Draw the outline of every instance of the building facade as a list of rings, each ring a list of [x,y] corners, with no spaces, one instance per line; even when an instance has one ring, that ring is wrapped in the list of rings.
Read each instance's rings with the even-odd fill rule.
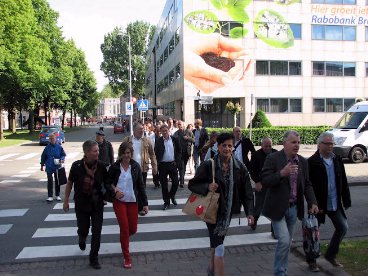
[[[368,6],[365,0],[305,0],[267,1],[260,0],[246,1],[219,1],[167,0],[147,57],[148,62],[146,74],[146,95],[154,109],[154,116],[182,118],[185,122],[193,122],[194,118],[201,117],[207,126],[220,127],[229,127],[233,125],[233,117],[225,108],[227,101],[239,102],[243,108],[238,120],[240,127],[247,127],[252,116],[258,110],[263,110],[273,125],[286,126],[333,125],[343,113],[354,103],[356,98],[368,98]],[[202,104],[204,96],[212,98],[212,104]]]
[[[106,98],[101,100],[97,108],[96,115],[97,113],[97,119],[103,121],[112,119],[116,119],[120,114],[120,109],[121,111],[120,104],[120,98]]]

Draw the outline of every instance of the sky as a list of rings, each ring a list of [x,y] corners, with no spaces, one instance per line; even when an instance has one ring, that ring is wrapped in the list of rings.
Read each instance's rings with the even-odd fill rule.
[[[100,68],[103,57],[100,48],[106,34],[112,31],[116,26],[123,27],[129,23],[138,20],[142,20],[157,26],[166,1],[167,0],[47,0],[51,8],[59,13],[58,25],[62,27],[63,35],[66,39],[72,38],[78,47],[84,51],[89,67],[94,73],[97,83],[97,88],[100,92],[108,82]]]

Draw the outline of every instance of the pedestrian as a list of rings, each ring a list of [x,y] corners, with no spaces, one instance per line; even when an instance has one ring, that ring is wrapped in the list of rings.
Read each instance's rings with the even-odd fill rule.
[[[210,139],[209,140],[204,147],[208,148],[206,149],[207,152],[205,156],[204,160],[208,160],[213,158],[217,153],[218,149],[217,138],[219,134],[218,132],[214,131],[212,131],[210,135]]]
[[[255,152],[255,148],[252,142],[249,138],[245,137],[242,137],[241,127],[234,127],[233,130],[233,134],[235,138],[234,144],[234,148],[233,152],[234,156],[240,160],[248,169],[249,163],[249,158],[248,156],[249,152],[251,153]]]
[[[105,183],[106,190],[111,192],[113,196],[113,208],[116,215],[120,230],[120,239],[121,247],[124,259],[123,266],[124,268],[129,269],[132,267],[132,263],[129,251],[129,237],[137,232],[138,218],[138,206],[137,202],[139,198],[143,205],[143,210],[147,215],[148,211],[148,202],[140,165],[132,158],[134,150],[132,144],[128,142],[123,142],[120,146],[118,152],[118,159],[109,169],[108,174],[108,178]]]
[[[98,254],[100,247],[101,234],[103,219],[103,211],[104,207],[102,190],[102,186],[107,177],[107,172],[105,164],[98,160],[99,148],[96,141],[88,140],[83,143],[83,149],[84,155],[83,159],[73,162],[65,189],[65,194],[63,208],[65,212],[69,212],[69,197],[74,184],[74,193],[75,211],[77,220],[79,243],[79,247],[83,252],[86,248],[86,240],[89,232],[90,224],[92,233],[91,244],[91,249],[89,255],[89,265],[95,269],[102,269],[98,260]]]
[[[344,267],[336,258],[339,251],[339,247],[348,229],[347,217],[345,212],[351,205],[351,198],[344,165],[341,158],[333,153],[334,137],[332,133],[324,132],[318,137],[318,150],[308,159],[309,169],[309,175],[320,211],[317,215],[318,225],[325,223],[326,214],[330,219],[335,228],[334,233],[329,243],[325,255],[325,259],[335,266],[340,267]],[[319,271],[315,258],[311,258],[307,256],[307,261],[312,271]]]
[[[266,158],[269,154],[278,151],[272,148],[272,139],[268,137],[264,137],[262,140],[260,149],[252,153],[252,154],[249,166],[249,171],[252,179],[255,183],[255,196],[254,219],[254,224],[251,226],[252,230],[256,230],[258,220],[262,212],[265,197],[266,193],[266,190],[261,181],[261,172]],[[273,238],[274,234],[272,224],[271,225],[271,232]]]
[[[232,157],[232,152],[234,140],[234,136],[229,133],[223,133],[218,136],[218,155],[214,156],[215,170],[215,183],[212,183],[212,161],[204,161],[198,168],[193,179],[189,180],[188,189],[197,194],[205,195],[210,191],[220,193],[219,206],[216,224],[206,223],[209,234],[211,251],[210,256],[210,260],[207,272],[208,275],[224,275],[224,257],[225,249],[223,243],[230,224],[232,215],[235,214],[240,214],[241,206],[247,206],[248,213],[246,214],[250,225],[254,222],[252,214],[253,208],[253,193],[249,175],[247,168],[238,160]]]
[[[98,159],[104,163],[107,167],[114,163],[114,151],[112,145],[109,141],[106,140],[105,135],[103,131],[100,130],[96,132],[96,141],[98,144],[99,150],[99,154]]]
[[[171,117],[167,119],[167,124],[169,132],[170,135],[174,135],[174,133],[179,129],[175,126],[174,121]]]
[[[269,154],[266,159],[261,174],[261,181],[263,185],[267,190],[263,210],[263,215],[271,219],[271,221],[277,241],[274,263],[274,275],[288,275],[288,257],[293,236],[295,225],[297,219],[301,220],[304,216],[304,196],[306,199],[310,213],[318,213],[318,209],[312,185],[309,179],[307,160],[298,154],[300,143],[300,136],[298,132],[290,130],[285,132],[283,139],[283,149],[277,152]]]
[[[55,134],[51,133],[48,137],[49,137],[49,142],[42,152],[41,159],[41,171],[44,171],[44,167],[46,167],[47,179],[47,184],[48,196],[46,200],[48,202],[53,202],[53,195],[54,179],[55,181],[55,195],[57,201],[61,201],[60,192],[60,187],[57,176],[57,171],[60,167],[62,163],[64,163],[66,155],[63,148],[57,141]]]
[[[162,192],[163,202],[164,200],[163,210],[169,209],[170,203],[170,199],[173,204],[177,206],[177,202],[175,198],[179,183],[178,176],[178,170],[180,170],[181,162],[181,149],[180,144],[177,138],[169,134],[168,126],[162,125],[160,128],[162,136],[157,139],[155,146],[155,151],[158,163],[158,169]],[[172,181],[172,185],[170,191],[168,189],[168,175]]]
[[[132,154],[132,158],[140,165],[143,178],[144,186],[146,190],[146,182],[149,168],[149,164],[151,161],[152,172],[153,176],[157,174],[157,163],[156,156],[150,141],[149,137],[144,136],[144,126],[140,123],[136,122],[133,126],[133,136],[124,137],[123,142],[128,142],[132,144],[133,149]],[[147,213],[143,209],[143,204],[142,200],[138,197],[138,212],[140,216],[143,216]]]
[[[157,139],[161,136],[160,127],[159,125],[156,125],[155,124],[153,133],[151,134],[149,138],[152,146],[153,150],[155,150],[155,146]],[[157,173],[153,175],[153,180],[155,190],[156,189],[160,188],[159,175],[158,171],[157,169]],[[157,162],[157,157],[156,160]]]
[[[186,132],[185,132],[187,137],[191,138],[192,139],[188,139],[187,144],[187,152],[189,156],[188,163],[189,161],[190,174],[194,173],[193,172],[194,163],[193,158],[193,147],[194,141],[193,126],[192,124],[188,124],[186,128]]]
[[[195,138],[194,145],[193,153],[194,165],[195,170],[197,169],[201,161],[205,160],[204,159],[205,154],[201,156],[201,150],[206,143],[209,139],[208,133],[206,129],[202,125],[202,120],[200,119],[196,119],[194,123],[195,128],[193,129],[193,133]]]

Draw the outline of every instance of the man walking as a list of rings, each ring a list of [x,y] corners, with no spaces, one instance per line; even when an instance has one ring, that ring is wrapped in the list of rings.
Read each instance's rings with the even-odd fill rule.
[[[249,171],[252,179],[255,183],[255,205],[253,214],[254,218],[254,224],[250,226],[254,230],[256,230],[258,220],[262,211],[265,197],[266,193],[266,189],[263,186],[261,180],[261,172],[266,158],[269,154],[278,151],[272,148],[272,140],[268,137],[264,137],[262,140],[260,149],[252,153],[251,160],[249,166]],[[271,232],[274,237],[273,229],[271,223]]]
[[[324,223],[326,214],[330,218],[335,228],[334,234],[331,239],[326,252],[325,257],[332,265],[339,267],[344,267],[341,263],[336,260],[340,244],[344,237],[348,229],[347,218],[345,212],[351,205],[351,201],[350,192],[345,171],[344,165],[341,158],[333,153],[334,135],[328,132],[323,132],[318,139],[318,150],[308,159],[309,169],[309,175],[319,207],[320,212],[317,215],[319,225]],[[311,270],[315,272],[319,271],[316,260],[307,257],[307,261]]]
[[[263,185],[267,190],[263,210],[263,214],[271,220],[275,235],[278,240],[275,253],[274,266],[274,275],[279,276],[284,276],[288,274],[288,258],[296,222],[297,218],[301,220],[304,216],[304,197],[306,198],[310,213],[318,213],[318,209],[312,185],[309,180],[308,165],[307,160],[298,154],[300,143],[300,136],[296,131],[290,130],[284,133],[283,142],[283,150],[267,155],[261,174],[261,181]]]
[[[208,133],[206,129],[202,126],[202,120],[200,119],[196,119],[194,123],[195,128],[193,129],[194,139],[194,144],[193,155],[195,171],[197,169],[200,163],[200,161],[204,161],[205,154],[201,154],[201,150],[206,143],[209,139]]]
[[[103,211],[104,207],[102,190],[102,186],[107,176],[107,172],[105,164],[98,160],[99,152],[99,148],[97,142],[90,140],[83,143],[84,156],[82,160],[75,161],[72,165],[65,189],[65,194],[63,208],[65,212],[69,212],[69,197],[74,184],[74,191],[75,211],[77,219],[79,242],[79,247],[83,252],[86,248],[86,239],[88,235],[90,226],[91,224],[92,228],[91,249],[89,255],[89,259],[90,265],[95,269],[100,269],[101,267],[98,260],[98,254],[100,247],[101,234],[103,219]]]
[[[99,154],[98,159],[103,162],[106,166],[109,166],[114,163],[114,153],[113,148],[111,143],[105,139],[105,135],[103,131],[100,130],[96,132],[96,141],[98,144],[99,150]]]
[[[157,165],[156,156],[150,141],[149,137],[144,136],[144,126],[140,123],[135,123],[133,126],[133,136],[124,137],[123,142],[128,142],[132,143],[133,149],[133,154],[132,159],[138,163],[141,167],[143,179],[144,186],[146,190],[146,184],[147,176],[149,168],[149,162],[151,161],[152,172],[153,176],[157,174]],[[138,214],[143,216],[147,213],[143,209],[144,205],[142,199],[138,198]]]
[[[255,152],[255,148],[252,142],[249,138],[245,137],[242,137],[241,128],[239,127],[234,127],[233,130],[233,134],[235,138],[234,145],[233,153],[235,157],[239,160],[248,168],[249,166],[249,158],[248,156],[249,152],[253,153]]]
[[[163,135],[156,140],[155,151],[158,163],[158,168],[160,181],[162,189],[162,196],[164,201],[163,210],[169,209],[170,203],[170,198],[174,205],[178,205],[175,198],[179,183],[178,176],[178,168],[180,171],[181,157],[181,148],[178,139],[174,137],[169,135],[169,131],[168,126],[162,125],[160,129],[162,134]],[[172,181],[172,185],[170,191],[168,189],[168,174]]]

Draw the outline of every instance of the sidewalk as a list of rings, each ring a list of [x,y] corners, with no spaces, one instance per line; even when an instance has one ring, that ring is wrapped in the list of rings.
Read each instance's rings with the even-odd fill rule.
[[[122,255],[100,255],[101,270],[95,270],[88,266],[88,257],[69,258],[61,260],[40,261],[27,263],[16,263],[0,266],[0,275],[51,275],[55,276],[62,275],[137,275],[161,276],[168,275],[172,276],[189,275],[201,275],[205,276],[209,258],[209,249],[202,249],[198,250],[193,250],[132,254],[133,269],[129,270],[122,269]],[[273,275],[273,265],[275,245],[250,245],[252,246],[230,247],[226,248],[225,257],[225,275]],[[304,255],[303,250],[300,244],[294,244],[289,257],[289,275],[295,276],[302,275],[327,275],[340,276],[349,275],[341,269],[334,267],[321,257],[319,258],[317,262],[321,270],[318,274],[310,272],[307,264],[304,260]]]

